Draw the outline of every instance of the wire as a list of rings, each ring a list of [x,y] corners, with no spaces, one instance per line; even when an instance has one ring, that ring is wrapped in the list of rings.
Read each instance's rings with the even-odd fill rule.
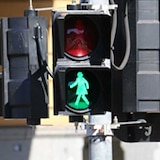
[[[113,46],[116,33],[117,25],[117,9],[114,10],[113,17],[113,21],[111,35],[111,62],[113,67],[117,70],[123,70],[125,67],[129,59],[131,46],[130,32],[129,28],[128,13],[128,3],[126,2],[125,12],[124,23],[125,27],[126,39],[126,46],[125,55],[123,59],[123,60],[119,66],[116,65],[114,61],[114,56],[115,58],[113,51]],[[115,4],[114,0],[110,0],[112,4]]]
[[[42,53],[41,38],[41,28],[42,27],[38,26],[36,28],[36,34],[35,39],[37,46],[38,52],[37,50],[40,60],[41,65],[40,63],[40,65],[45,67],[45,69],[49,75],[53,78],[54,78],[54,75],[50,69],[45,59],[43,59]]]

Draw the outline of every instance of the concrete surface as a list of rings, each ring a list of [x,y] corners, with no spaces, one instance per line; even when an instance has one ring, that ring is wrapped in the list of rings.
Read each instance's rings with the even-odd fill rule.
[[[39,126],[35,128],[33,127],[0,127],[0,160],[88,160],[88,146],[84,130],[79,130],[79,132],[75,134],[74,125],[68,126]],[[114,137],[113,140],[113,160],[159,160],[160,154],[160,142],[154,143],[148,143],[150,142],[142,143],[125,143],[120,141]]]

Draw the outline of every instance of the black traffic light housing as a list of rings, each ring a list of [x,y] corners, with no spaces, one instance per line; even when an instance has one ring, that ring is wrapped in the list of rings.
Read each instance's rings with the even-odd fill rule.
[[[145,1],[141,3],[139,0],[131,1],[121,0],[123,1],[115,0],[115,3],[118,4],[117,15],[117,28],[116,37],[114,45],[114,51],[116,55],[115,61],[117,65],[121,63],[121,59],[124,57],[125,49],[125,44],[126,40],[125,36],[124,17],[128,16],[130,35],[131,45],[130,56],[127,64],[125,68],[120,71],[116,70],[112,70],[112,92],[112,117],[117,116],[120,122],[136,121],[142,119],[147,122],[143,124],[125,125],[121,126],[120,129],[114,131],[114,135],[123,141],[129,142],[148,141],[160,141],[159,130],[160,132],[159,121],[160,123],[159,94],[159,87],[160,83],[159,78],[159,55],[159,34],[159,16],[158,1],[152,5]],[[127,14],[125,13],[126,5],[127,5],[128,10]]]
[[[67,12],[53,12],[53,33],[54,39],[53,37],[54,42],[53,47],[54,45],[54,65],[56,65],[57,59],[61,58],[65,58],[69,59],[73,61],[83,61],[87,60],[89,61],[91,65],[100,65],[103,60],[103,59],[111,57],[110,56],[110,45],[111,23],[111,18],[109,15],[100,13],[95,11],[81,11],[77,12],[73,11],[69,11]],[[85,35],[85,41],[83,41],[91,44],[88,44],[84,47],[88,47],[90,50],[85,55],[85,53],[81,55],[75,55],[75,56],[69,51],[68,52],[65,50],[70,50],[66,47],[71,47],[66,43],[68,43],[75,39],[78,40],[78,36],[75,37],[70,34],[69,36],[68,32],[73,33],[73,29],[75,29],[79,27],[81,29],[80,27],[84,27],[83,30],[85,30],[84,37]],[[73,42],[70,45],[74,45]],[[75,44],[76,45],[79,43]]]
[[[110,76],[111,78],[111,74],[110,70],[104,67],[97,67],[93,66],[89,67],[83,66],[85,67],[79,66],[80,67],[75,66],[71,66],[67,67],[60,66],[55,75],[54,85],[55,91],[54,97],[55,95],[54,103],[55,107],[54,109],[55,114],[59,114],[59,110],[62,114],[75,115],[82,115],[89,112],[92,114],[99,114],[103,113],[107,110],[110,110],[111,102],[111,81]],[[89,88],[87,96],[88,102],[89,100],[89,105],[84,105],[84,103],[80,101],[81,105],[76,106],[74,103],[75,103],[77,98],[76,93],[76,87],[72,89],[68,86],[74,82],[72,81],[76,81],[77,75],[80,72],[82,72],[84,77],[86,78],[89,84]]]
[[[55,78],[54,79],[54,114],[75,115],[82,115],[86,113],[96,114],[100,113],[104,113],[106,110],[110,110],[111,104],[111,72],[109,68],[103,65],[103,61],[110,58],[110,45],[111,23],[111,17],[107,14],[96,11],[90,10],[83,10],[79,11],[69,10],[65,12],[53,12],[53,51],[54,55],[53,57]],[[76,84],[79,80],[78,75],[82,74],[83,82],[81,82],[84,86],[80,94],[78,94],[78,89],[80,85]],[[88,82],[88,84],[84,84],[84,80]],[[73,83],[74,83],[74,88],[71,87]],[[76,101],[79,104],[76,107]],[[85,102],[86,104],[82,106]],[[89,84],[89,87],[86,86]]]
[[[29,125],[30,124],[40,124],[40,118],[48,118],[48,102],[47,75],[45,67],[47,52],[47,22],[45,18],[37,16],[33,10],[34,14],[29,14],[24,17],[20,17],[4,18],[1,19],[1,32],[0,30],[1,38],[1,47],[3,72],[2,73],[2,83],[3,87],[2,90],[2,94],[3,118],[26,118]]]

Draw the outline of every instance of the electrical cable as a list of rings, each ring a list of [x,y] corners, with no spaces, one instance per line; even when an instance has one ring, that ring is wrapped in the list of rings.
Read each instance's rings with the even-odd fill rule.
[[[45,66],[45,68],[48,74],[53,78],[54,78],[54,75],[50,69],[45,59],[43,59],[42,53],[41,38],[41,34],[40,36],[41,32],[41,28],[42,27],[38,26],[36,28],[36,34],[35,38],[37,45],[38,50],[38,54],[40,58],[40,62],[42,66]]]
[[[125,67],[129,59],[131,46],[130,32],[129,27],[128,12],[128,4],[126,1],[125,12],[124,22],[126,37],[126,48],[124,57],[120,65],[118,67],[115,63],[114,58],[115,56],[113,52],[113,46],[116,33],[117,25],[117,9],[114,10],[113,17],[112,27],[111,36],[111,59],[112,67],[113,65],[114,69],[119,70],[123,70]],[[115,4],[114,0],[110,0],[112,4]]]

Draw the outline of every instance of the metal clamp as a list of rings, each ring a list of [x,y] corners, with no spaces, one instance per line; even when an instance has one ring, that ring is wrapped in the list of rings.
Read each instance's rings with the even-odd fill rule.
[[[140,124],[147,123],[146,120],[142,119],[136,121],[122,122],[118,122],[118,118],[115,116],[113,120],[113,123],[109,124],[97,124],[87,123],[85,124],[85,128],[87,131],[87,135],[90,136],[101,136],[99,135],[108,136],[113,136],[113,130],[118,129],[121,127],[119,126],[125,125],[129,125]],[[149,129],[146,128],[146,132],[145,134],[150,135],[151,133],[151,128],[147,128]]]

